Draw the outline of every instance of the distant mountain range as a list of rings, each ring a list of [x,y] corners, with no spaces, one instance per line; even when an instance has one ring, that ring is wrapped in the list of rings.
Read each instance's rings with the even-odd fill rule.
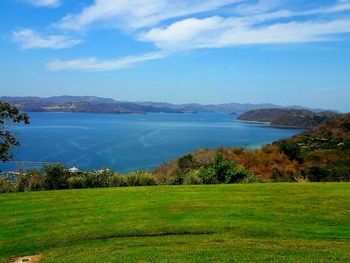
[[[0,100],[17,106],[20,110],[30,112],[78,112],[101,113],[127,114],[138,113],[154,113],[158,112],[173,113],[186,113],[209,112],[220,112],[236,114],[256,109],[273,108],[307,109],[301,106],[283,106],[266,103],[267,104],[245,104],[237,103],[215,104],[204,105],[195,103],[185,104],[175,104],[159,102],[135,102],[119,101],[109,98],[103,98],[92,96],[58,96],[45,98],[37,97],[8,97],[2,96]],[[323,111],[320,109],[309,109],[310,110],[316,112]]]

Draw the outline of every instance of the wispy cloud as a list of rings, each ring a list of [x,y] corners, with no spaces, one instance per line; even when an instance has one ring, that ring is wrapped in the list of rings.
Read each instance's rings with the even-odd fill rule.
[[[85,58],[69,60],[58,60],[50,62],[47,66],[49,70],[76,70],[97,71],[127,68],[146,61],[158,59],[186,50],[191,50],[205,48],[213,48],[232,47],[240,45],[252,45],[298,43],[328,41],[338,40],[337,34],[344,33],[350,33],[350,0],[334,0],[332,4],[310,4],[308,9],[303,5],[295,7],[295,1],[291,0],[164,0],[137,0],[133,1],[121,0],[96,0],[76,14],[68,14],[55,24],[57,30],[82,30],[87,31],[92,27],[105,27],[115,29],[140,42],[147,42],[153,44],[155,51],[141,55],[107,60],[100,60],[96,58]],[[13,39],[20,44],[22,48],[61,48],[74,46],[82,41],[64,35],[42,36],[31,30],[26,29],[13,34]]]
[[[154,52],[152,53],[148,53],[137,56],[131,56],[109,60],[99,60],[95,58],[90,58],[71,60],[56,60],[51,62],[46,65],[49,70],[70,70],[72,71],[77,70],[94,71],[98,71],[115,70],[120,69],[129,68],[143,62],[160,59],[167,56],[167,52]]]
[[[43,36],[31,29],[24,29],[17,31],[12,32],[12,40],[20,45],[21,49],[45,48],[52,49],[59,49],[72,47],[83,42],[79,39],[76,39],[68,36],[62,35],[57,35]]]
[[[234,13],[244,15],[252,14],[256,14],[270,11],[276,9],[281,6],[284,1],[278,0],[260,0],[257,2],[253,3],[243,2],[243,3],[236,6],[233,10]]]
[[[153,43],[159,48],[165,50],[180,50],[204,48],[216,48],[241,45],[264,44],[293,43],[310,42],[332,40],[331,35],[350,32],[350,19],[337,20],[324,22],[314,22],[310,21],[302,22],[277,23],[260,27],[250,27],[239,23],[236,19],[217,17],[211,17],[203,19],[187,19],[173,24],[164,28],[155,28],[144,34],[139,39]]]
[[[61,0],[24,0],[27,2],[35,6],[42,7],[56,7],[60,6],[61,2]]]
[[[125,30],[133,30],[158,24],[160,22],[169,19],[206,12],[213,11],[230,4],[242,2],[244,0],[176,0],[137,0],[133,1],[117,0],[96,0],[92,5],[85,8],[78,14],[70,14],[63,18],[59,25],[60,28],[78,30],[83,29],[95,23],[101,22],[110,27],[117,27],[122,28]]]
[[[227,17],[213,16],[200,19],[196,18],[183,19],[164,27],[155,27],[139,35],[139,40],[154,43],[159,49],[177,51],[182,50],[204,48],[217,48],[241,45],[297,43],[333,40],[335,34],[350,32],[350,16],[342,19],[332,18],[327,18],[319,19],[314,15],[324,15],[346,11],[350,11],[350,3],[343,1],[331,6],[308,10],[292,11],[281,9],[275,9],[281,5],[281,0],[273,0],[269,1],[261,0],[254,4],[239,4],[234,8],[234,12],[240,15]],[[296,19],[300,17],[306,17],[301,21]]]

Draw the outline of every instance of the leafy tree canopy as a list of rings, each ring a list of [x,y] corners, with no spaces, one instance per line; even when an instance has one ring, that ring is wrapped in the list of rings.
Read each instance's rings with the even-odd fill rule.
[[[13,154],[11,152],[11,148],[20,144],[17,140],[12,131],[10,131],[6,125],[10,122],[15,123],[20,123],[29,124],[29,116],[26,114],[18,112],[20,111],[16,107],[12,106],[8,103],[0,102],[0,161],[4,162],[8,161],[13,158]]]

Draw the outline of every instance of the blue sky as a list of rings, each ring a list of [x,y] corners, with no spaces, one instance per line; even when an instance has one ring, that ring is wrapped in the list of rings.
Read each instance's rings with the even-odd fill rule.
[[[178,103],[194,102],[203,103],[243,102],[256,103],[270,102],[285,105],[296,104],[350,112],[350,0],[177,0],[75,0],[1,0],[0,5],[0,67],[1,71],[0,86],[1,95],[17,96],[28,95],[39,96],[66,95],[93,95],[133,101],[164,101]]]

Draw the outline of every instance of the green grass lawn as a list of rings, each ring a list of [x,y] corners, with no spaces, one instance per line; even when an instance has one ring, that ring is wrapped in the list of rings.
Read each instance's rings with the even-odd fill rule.
[[[350,183],[330,183],[324,184],[308,183],[288,184],[277,184],[173,186],[139,187],[73,190],[4,194],[0,195],[0,262],[7,262],[11,258],[28,255],[42,254],[42,262],[128,262],[132,261],[145,262],[181,262],[185,261],[204,262],[212,261],[235,262],[350,262]]]

